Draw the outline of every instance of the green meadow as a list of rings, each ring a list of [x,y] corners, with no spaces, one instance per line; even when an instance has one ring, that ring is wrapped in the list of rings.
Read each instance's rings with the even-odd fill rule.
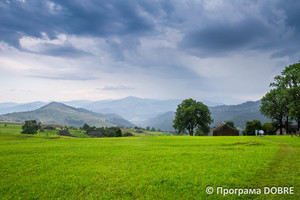
[[[33,136],[20,134],[21,126],[8,124],[5,128],[4,124],[0,124],[0,199],[152,199],[289,199],[300,199],[300,138],[288,136],[267,136],[262,138],[253,136],[215,137],[166,136],[110,138],[85,138],[57,136],[53,133],[39,133]],[[217,194],[217,187],[228,188],[248,188],[285,187],[294,187],[293,194],[240,194],[226,194]],[[206,194],[206,186],[211,186],[214,190],[213,194]],[[80,137],[84,133],[76,132]]]

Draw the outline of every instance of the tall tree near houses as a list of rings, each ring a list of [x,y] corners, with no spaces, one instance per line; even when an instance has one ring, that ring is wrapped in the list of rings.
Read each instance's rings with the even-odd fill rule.
[[[289,108],[289,114],[293,120],[296,120],[298,125],[298,130],[300,126],[300,63],[296,63],[296,64],[291,65],[285,69],[282,73],[283,79],[283,83],[287,89],[286,91],[290,98],[290,102],[288,106]]]
[[[197,102],[196,100],[190,99],[186,99],[180,104],[178,106],[175,114],[175,118],[173,127],[180,133],[182,133],[186,131],[192,136],[194,135],[194,130],[197,128],[203,132],[205,133],[209,131],[209,124],[213,122],[213,120],[211,117],[211,113],[206,105],[205,105],[201,102]]]
[[[295,63],[284,69],[280,76],[275,77],[274,82],[270,85],[277,88],[284,88],[285,92],[285,96],[288,100],[287,105],[289,112],[290,113],[288,113],[292,120],[298,121],[297,122],[298,126],[298,130],[300,126],[300,63]]]
[[[271,89],[263,98],[262,97],[260,110],[262,114],[270,118],[275,122],[276,126],[276,127],[280,129],[280,134],[282,134],[282,129],[284,126],[285,119],[288,118],[288,112],[289,114],[288,105],[288,100],[285,96],[285,90],[282,88]]]

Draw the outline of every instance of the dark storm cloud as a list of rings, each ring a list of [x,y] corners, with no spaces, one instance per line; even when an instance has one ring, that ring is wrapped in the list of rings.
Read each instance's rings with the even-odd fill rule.
[[[263,42],[268,43],[273,38],[267,38],[272,35],[271,31],[269,30],[267,26],[257,19],[246,19],[236,23],[221,24],[217,22],[208,24],[208,25],[200,29],[187,34],[184,38],[180,44],[180,47],[190,50],[196,50],[195,54],[204,57],[209,56],[213,54],[218,55],[245,48],[252,48],[259,43],[263,41]]]
[[[19,39],[25,36],[37,38],[42,38],[42,33],[46,33],[50,40],[56,39],[59,34],[105,38],[109,47],[105,50],[111,53],[116,61],[125,60],[124,51],[135,54],[141,37],[151,37],[164,34],[164,28],[169,27],[176,29],[183,35],[182,41],[174,41],[177,45],[179,51],[184,51],[200,57],[209,57],[222,56],[242,50],[272,51],[274,57],[290,56],[295,58],[299,56],[300,36],[300,1],[296,0],[248,1],[227,1],[215,9],[205,9],[205,1],[182,1],[178,2],[170,1],[148,1],[130,0],[124,1],[112,0],[108,1],[88,0],[74,0],[70,1],[52,0],[42,0],[38,1],[30,0],[23,1],[13,0],[9,0],[0,2],[0,40],[20,49]],[[54,44],[42,53],[52,55],[71,55],[84,53],[72,46],[55,46]],[[121,41],[115,42],[111,37],[118,37]]]
[[[16,47],[19,47],[19,40],[22,36],[41,37],[41,33],[44,32],[52,39],[56,38],[57,34],[61,33],[75,35],[91,36],[124,35],[138,35],[152,30],[153,26],[152,22],[141,16],[138,10],[138,3],[131,1],[95,1],[89,0],[83,1],[79,0],[67,1],[48,1],[44,0],[40,1],[27,1],[23,2],[10,0],[0,3],[0,32],[1,30],[0,39]]]
[[[240,2],[231,1],[230,3],[234,8],[233,13],[229,13],[224,9],[215,14],[222,17],[213,18],[209,16],[209,12],[205,11],[198,17],[199,23],[199,27],[194,27],[187,31],[183,39],[179,44],[179,47],[192,54],[201,57],[209,57],[222,56],[243,50],[252,50],[269,51],[273,52],[272,57],[279,57],[288,56],[294,58],[299,57],[300,51],[300,2],[295,0],[289,1],[278,1]],[[257,8],[251,12],[254,4]],[[237,13],[241,17],[236,17]]]

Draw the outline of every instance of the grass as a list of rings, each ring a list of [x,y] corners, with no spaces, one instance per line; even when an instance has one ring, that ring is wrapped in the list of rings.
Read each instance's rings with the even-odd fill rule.
[[[299,173],[300,155],[299,157],[300,143],[299,137],[282,136],[252,137],[199,137],[177,136],[110,138],[72,138],[52,135],[48,137],[44,135],[30,136],[12,132],[19,127],[4,127],[0,125],[0,199],[7,199],[299,199],[300,177]],[[215,189],[219,186],[226,188],[262,188],[268,186],[293,186],[295,195],[228,195],[224,196],[217,194],[208,195],[205,191],[206,186],[211,186]]]

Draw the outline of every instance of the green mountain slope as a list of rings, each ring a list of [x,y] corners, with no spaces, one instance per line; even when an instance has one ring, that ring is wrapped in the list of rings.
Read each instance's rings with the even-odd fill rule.
[[[247,121],[258,120],[259,120],[263,123],[268,122],[272,121],[271,120],[261,114],[259,110],[261,103],[261,101],[249,101],[244,103],[236,105],[226,106],[221,106],[211,107],[209,108],[212,113],[212,116],[214,120],[213,126],[223,121],[234,121],[236,127],[240,127],[240,128],[244,129]]]
[[[0,117],[0,121],[13,122],[23,122],[26,120],[34,119],[42,123],[53,124],[57,124],[78,127],[82,126],[85,122],[91,126],[95,126],[98,127],[105,126],[109,127],[114,126],[121,126],[130,127],[135,125],[131,123],[117,115],[111,114],[107,114],[107,115],[95,113],[88,111],[84,109],[78,109],[61,103],[53,102],[47,105],[35,110],[26,112],[19,112],[2,115]]]
[[[236,105],[230,105],[232,106],[225,105],[213,107],[209,107],[210,111],[212,112],[212,116],[215,121],[210,126],[214,126],[223,121],[233,121],[236,127],[243,129],[245,129],[245,125],[247,121],[259,120],[263,123],[272,121],[261,114],[259,110],[261,103],[260,101],[253,102],[249,101],[242,104]],[[154,127],[157,129],[159,128],[162,130],[167,130],[171,131],[174,130],[172,126],[173,125],[173,121],[175,117],[175,112],[168,112],[159,116],[146,120],[138,125],[145,127],[147,126]]]
[[[139,126],[146,127],[148,126],[152,128],[153,126],[155,129],[159,129],[167,131],[174,131],[173,125],[173,121],[175,117],[175,112],[170,111],[170,112],[165,113],[157,116],[157,117],[149,119],[139,124]]]

